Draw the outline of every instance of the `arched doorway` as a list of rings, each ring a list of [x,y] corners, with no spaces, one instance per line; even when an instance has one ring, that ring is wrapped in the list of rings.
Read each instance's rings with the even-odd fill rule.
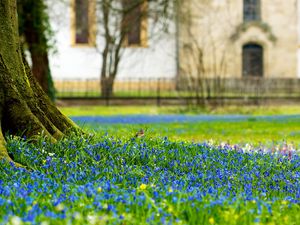
[[[263,75],[263,47],[260,45],[252,43],[250,43],[243,46],[243,55],[242,53],[243,61],[243,66],[242,70],[243,76],[245,76],[250,77],[248,76],[262,77]]]

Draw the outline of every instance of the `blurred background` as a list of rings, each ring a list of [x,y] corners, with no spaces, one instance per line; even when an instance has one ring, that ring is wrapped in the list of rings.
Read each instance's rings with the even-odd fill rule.
[[[18,9],[21,40],[33,73],[43,88],[64,113],[82,126],[101,134],[111,134],[119,138],[129,138],[134,136],[137,131],[143,130],[147,137],[167,136],[172,139],[183,141],[216,141],[216,143],[261,144],[268,146],[280,146],[279,149],[298,148],[300,137],[300,100],[299,3],[294,0],[183,0],[31,0],[18,0]]]
[[[290,0],[283,1],[237,0],[190,0],[186,1],[164,0],[149,1],[141,0],[19,0],[18,5],[20,32],[33,72],[44,89],[52,99],[63,105],[83,104],[88,105],[163,105],[196,106],[251,105],[298,104],[300,95],[299,40],[298,1]]]

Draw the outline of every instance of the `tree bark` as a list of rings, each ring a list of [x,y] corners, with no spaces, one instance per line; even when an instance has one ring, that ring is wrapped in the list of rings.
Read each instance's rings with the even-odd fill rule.
[[[31,54],[32,64],[32,72],[35,77],[42,88],[45,92],[46,93],[50,92],[49,91],[48,82],[49,62],[48,56],[47,52],[42,52],[36,51],[33,49],[29,48],[30,54]]]
[[[1,0],[0,3],[0,124],[1,128],[0,133],[0,159],[5,159],[12,161],[9,156],[5,147],[5,140],[3,134],[7,132],[13,135],[22,134],[29,138],[35,138],[36,136],[43,135],[47,136],[51,141],[55,141],[61,138],[69,131],[75,129],[79,129],[74,123],[60,112],[44,92],[33,76],[31,70],[26,61],[20,45],[18,30],[16,0]]]
[[[31,56],[32,66],[32,72],[35,77],[42,88],[48,95],[50,98],[54,98],[54,93],[50,92],[54,90],[49,80],[51,78],[51,74],[49,62],[48,52],[49,48],[48,43],[48,38],[46,34],[49,25],[48,22],[48,18],[44,14],[45,8],[43,0],[17,0],[18,8],[18,13],[21,18],[19,18],[21,29],[19,26],[20,35],[24,37],[25,42],[28,46],[29,51]]]
[[[102,97],[107,98],[109,98],[113,96],[113,92],[114,78],[113,76],[108,76],[110,77],[102,77],[100,83],[101,81],[101,93]]]

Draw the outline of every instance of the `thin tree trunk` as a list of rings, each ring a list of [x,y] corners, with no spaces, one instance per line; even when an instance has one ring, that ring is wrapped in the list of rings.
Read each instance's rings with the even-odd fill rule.
[[[53,93],[50,93],[51,85],[49,81],[49,76],[51,76],[50,69],[48,54],[48,41],[46,35],[46,27],[48,21],[44,14],[44,4],[43,0],[19,0],[18,5],[18,12],[21,16],[22,27],[20,30],[20,35],[23,35],[31,56],[32,66],[32,72],[35,77],[42,88],[50,97],[54,98]]]
[[[101,93],[102,97],[107,98],[112,97],[113,93],[114,78],[113,76],[109,76],[109,77],[102,78],[101,81]]]
[[[48,54],[45,52],[41,53],[37,52],[31,50],[32,68],[32,72],[35,77],[42,88],[47,94],[49,92],[48,81],[49,62],[48,58]]]

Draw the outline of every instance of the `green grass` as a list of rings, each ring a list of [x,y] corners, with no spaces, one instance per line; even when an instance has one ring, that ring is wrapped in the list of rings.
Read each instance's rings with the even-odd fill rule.
[[[300,121],[292,120],[283,122],[277,121],[263,121],[247,120],[249,121],[237,122],[209,122],[187,123],[150,124],[102,124],[95,125],[93,124],[84,124],[83,127],[97,132],[102,134],[106,133],[115,137],[121,138],[126,137],[130,138],[134,136],[135,132],[142,128],[146,131],[146,136],[155,138],[167,136],[170,139],[176,141],[186,141],[201,142],[212,141],[216,143],[226,142],[232,144],[242,144],[251,143],[255,145],[261,144],[268,145],[279,142],[285,141],[289,143],[293,143],[296,145],[300,144]]]
[[[60,108],[62,112],[69,116],[81,116],[88,115],[86,116],[109,115],[115,115],[138,114],[232,114],[255,115],[275,115],[300,114],[300,106],[290,105],[284,105],[280,106],[236,106],[214,107],[208,107],[204,108],[200,107],[168,106],[159,107],[153,106],[83,106],[61,107]]]
[[[268,145],[273,142],[280,142],[285,141],[290,143],[292,142],[296,145],[300,144],[300,121],[295,119],[280,121],[276,120],[272,121],[250,119],[246,121],[228,122],[217,121],[192,123],[148,124],[137,124],[133,125],[123,124],[87,124],[83,126],[101,133],[106,133],[119,137],[132,137],[136,131],[142,128],[146,130],[146,135],[150,137],[162,137],[167,136],[172,140],[178,140],[200,142],[211,140],[217,143],[221,142],[243,144],[247,143]],[[124,106],[120,107],[114,106],[107,107],[101,106],[93,106],[89,107],[64,107],[60,109],[68,116],[81,116],[85,115],[92,116],[102,115],[106,116],[113,115],[144,114],[176,114],[180,113],[189,114],[205,113],[218,114],[233,114],[256,115],[273,115],[296,114],[300,113],[300,106],[282,106],[260,107],[224,107],[201,109],[202,108],[166,107],[158,107],[146,106],[142,107],[134,106]]]

